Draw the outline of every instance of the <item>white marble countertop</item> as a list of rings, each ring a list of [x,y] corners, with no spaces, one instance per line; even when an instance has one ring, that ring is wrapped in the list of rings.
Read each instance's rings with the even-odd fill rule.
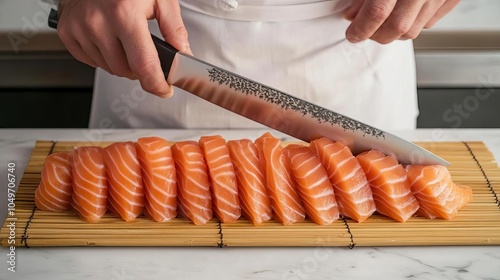
[[[337,279],[500,279],[500,246],[437,246],[435,247],[356,247],[352,250],[345,248],[326,248],[322,247],[296,248],[137,248],[122,247],[118,248],[16,248],[16,273],[7,270],[8,249],[0,248],[0,279],[104,279],[115,280],[164,279]],[[202,130],[121,130],[109,131],[34,129],[0,129],[0,197],[1,201],[0,220],[4,221],[6,214],[6,171],[8,162],[15,162],[17,166],[17,177],[21,176],[27,162],[36,139],[45,140],[73,140],[112,141],[134,140],[142,136],[153,135],[172,140],[198,139],[199,135],[220,134],[228,139],[247,138],[254,139],[262,134],[262,130],[242,130],[224,131]],[[408,140],[419,141],[484,141],[497,159],[500,159],[500,130],[448,130],[434,129],[432,130],[403,131],[395,133]]]

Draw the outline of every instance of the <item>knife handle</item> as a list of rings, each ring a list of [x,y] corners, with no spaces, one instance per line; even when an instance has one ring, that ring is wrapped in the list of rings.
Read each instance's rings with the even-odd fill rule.
[[[151,34],[153,42],[158,53],[162,69],[166,78],[167,78],[176,54],[179,51],[173,47],[169,44],[157,37]],[[48,26],[52,28],[57,29],[58,21],[58,11],[52,8],[48,17]]]
[[[48,18],[48,26],[54,29],[57,29],[58,21],[58,11],[54,9],[51,9]]]
[[[178,50],[169,44],[154,35],[151,34],[153,41],[154,44],[157,50],[159,57],[161,66],[165,76],[165,78],[167,78],[174,60],[175,56],[178,51]]]

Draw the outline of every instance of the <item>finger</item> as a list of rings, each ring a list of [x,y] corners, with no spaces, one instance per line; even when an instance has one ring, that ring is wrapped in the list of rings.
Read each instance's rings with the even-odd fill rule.
[[[114,56],[114,50],[109,50],[118,47],[111,43],[114,38],[114,32],[110,29],[109,24],[102,13],[87,9],[81,12],[83,18],[89,18],[93,19],[85,21],[85,27],[82,32],[76,33],[79,40],[82,44],[83,49],[86,51],[87,55],[93,59],[98,65],[101,68],[113,75],[120,76],[119,69],[109,66],[112,64],[116,64],[119,58]]]
[[[343,14],[344,18],[350,21],[351,21],[355,18],[358,13],[364,2],[364,0],[354,0],[351,5],[351,6],[344,10]]]
[[[350,42],[354,43],[362,41],[367,39],[371,37],[385,21],[389,16],[394,8],[396,4],[397,0],[372,0],[368,1],[365,1],[363,5],[349,27],[346,32],[346,37]]]
[[[81,46],[81,48],[87,57],[88,57],[93,60],[96,66],[94,67],[99,67],[105,70],[111,74],[113,74],[109,67],[105,61],[98,47],[92,42],[87,39],[87,37],[83,36],[81,38],[77,38],[77,39]]]
[[[128,63],[126,54],[124,49],[121,43],[118,38],[113,36],[109,36],[101,39],[100,41],[100,50],[102,54],[103,58],[110,69],[115,75],[122,77],[126,77],[132,79],[134,79],[135,76],[130,67]]]
[[[156,14],[155,16],[158,22],[160,30],[166,42],[167,42],[180,51],[185,53],[192,54],[189,44],[188,38],[188,34],[182,19],[179,4],[177,0],[173,1],[161,1],[161,3],[156,2],[157,7],[155,8]]]
[[[85,45],[82,45],[82,47],[85,52],[97,65],[97,67],[99,67],[105,70],[109,73],[113,75],[115,75],[115,73],[114,73],[106,62],[100,50],[95,44],[90,42]]]
[[[61,39],[69,53],[76,59],[81,62],[90,66],[94,68],[97,67],[97,63],[90,58],[83,49],[79,43],[75,40],[73,40]]]
[[[408,32],[402,35],[399,39],[413,39],[417,38],[423,29],[425,25],[435,14],[437,10],[439,10],[445,1],[446,0],[434,0],[434,1],[426,3],[422,8],[413,25]]]
[[[68,51],[73,57],[79,61],[88,65],[95,68],[98,65],[86,54],[81,45],[73,36],[74,33],[71,31],[72,29],[70,25],[59,25],[57,29],[57,33],[60,39],[63,43]]]
[[[166,82],[165,77],[161,68],[159,58],[148,29],[147,21],[144,19],[138,18],[135,20],[131,19],[134,24],[127,24],[123,26],[123,30],[119,33],[118,37],[123,45],[131,71],[136,75],[140,82],[143,89],[146,91],[161,97],[170,97],[173,93],[173,88]]]
[[[435,14],[424,26],[424,28],[428,29],[435,25],[438,21],[452,10],[460,3],[460,0],[447,0],[440,8]]]
[[[424,1],[416,0],[410,0],[406,1],[398,1],[398,2],[391,15],[375,34],[370,38],[382,44],[386,44],[398,39],[403,35],[407,33],[412,27],[424,4]],[[433,1],[438,1],[436,0],[430,0]]]
[[[111,74],[122,77],[132,77],[133,74],[128,64],[126,55],[120,40],[115,36],[116,32],[112,26],[110,26],[104,15],[100,13],[92,13],[91,18],[93,19],[87,22],[87,27],[83,33],[86,34],[84,38],[91,41],[93,44],[88,44],[86,49],[89,56],[93,57],[94,61],[102,68]]]

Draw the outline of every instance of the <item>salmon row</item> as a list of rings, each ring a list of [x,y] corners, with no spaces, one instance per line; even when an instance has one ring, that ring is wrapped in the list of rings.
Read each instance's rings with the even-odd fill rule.
[[[272,219],[286,225],[309,219],[320,225],[328,225],[341,218],[347,218],[362,223],[375,213],[386,216],[398,222],[405,222],[413,216],[422,216],[428,218],[452,219],[462,207],[472,200],[472,190],[469,186],[455,185],[446,167],[435,165],[401,165],[396,159],[376,150],[371,150],[355,155],[344,144],[325,138],[316,139],[307,144],[285,144],[268,132],[254,140],[244,139],[227,141],[219,135],[201,137],[198,141],[181,141],[173,144],[159,137],[143,137],[134,142],[118,142],[105,147],[77,147],[71,152],[55,153],[47,156],[41,172],[41,181],[35,193],[35,205],[42,210],[60,212],[71,209],[83,220],[90,223],[98,222],[108,210],[129,223],[142,214],[156,222],[165,222],[179,216],[186,218],[196,225],[205,224],[214,217],[224,223],[234,222],[243,217],[256,226]]]

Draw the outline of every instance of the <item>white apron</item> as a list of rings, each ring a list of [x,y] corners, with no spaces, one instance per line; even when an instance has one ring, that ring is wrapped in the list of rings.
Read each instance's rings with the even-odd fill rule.
[[[189,35],[190,45],[195,56],[211,63],[366,123],[386,130],[411,129],[416,127],[417,107],[415,68],[412,41],[398,41],[385,46],[369,40],[359,44],[350,44],[345,38],[345,30],[350,23],[342,18],[342,12],[351,1],[339,0],[328,1],[296,0],[208,0],[181,0],[182,14]],[[138,82],[110,75],[99,68],[96,73],[90,128],[212,128],[216,129],[239,128],[262,128],[261,125],[232,113],[176,88],[172,98],[162,99],[142,91]],[[150,29],[155,35],[160,36],[156,22],[151,22]]]

